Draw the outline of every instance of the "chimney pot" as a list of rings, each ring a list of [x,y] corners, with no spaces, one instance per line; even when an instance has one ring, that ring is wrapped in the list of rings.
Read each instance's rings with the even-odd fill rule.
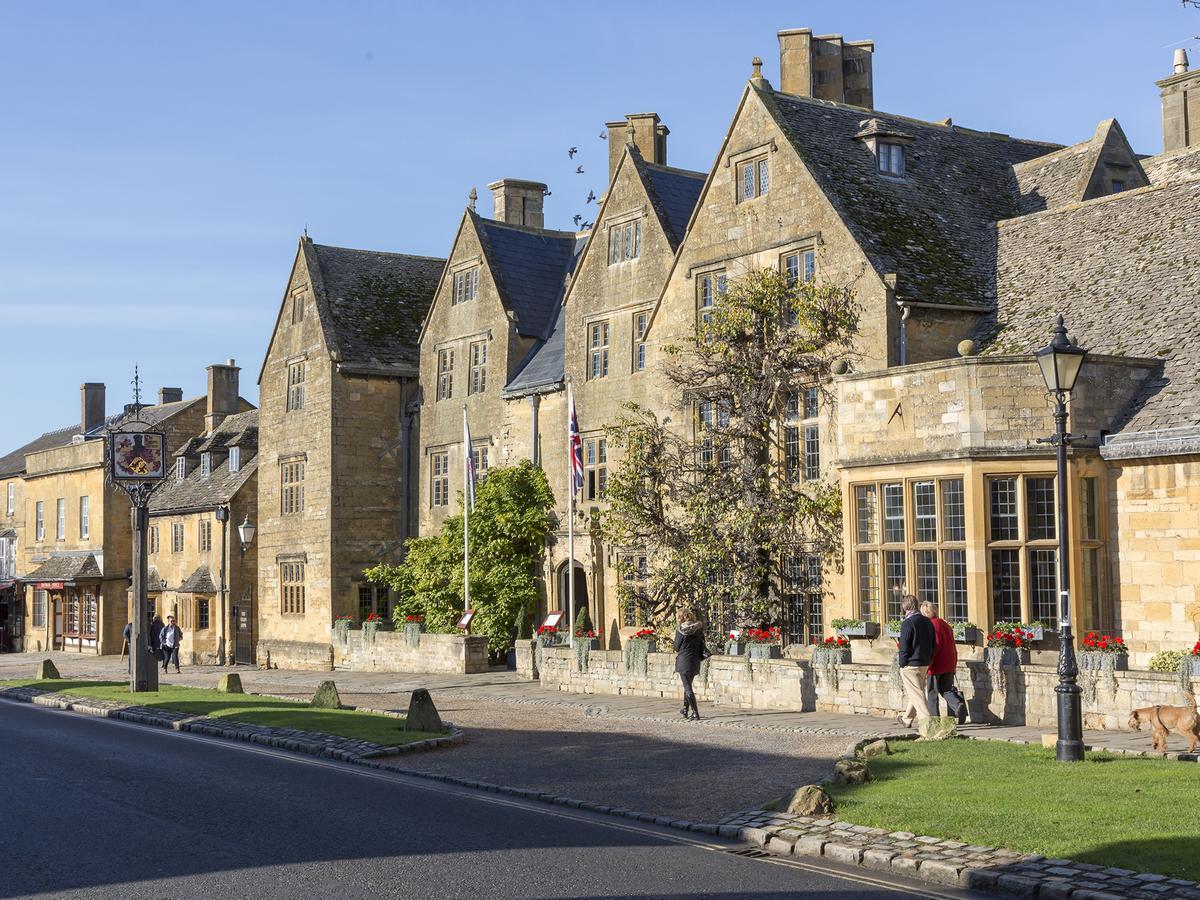
[[[105,385],[101,383],[83,383],[81,387],[81,408],[80,429],[82,434],[86,434],[102,425],[105,420]]]
[[[1174,74],[1181,74],[1186,73],[1189,69],[1189,59],[1185,48],[1179,48],[1174,51],[1173,66]]]
[[[874,45],[872,41],[845,41],[841,35],[814,35],[809,28],[778,31],[780,51],[780,92],[830,101],[869,109],[873,108],[873,77],[872,64]]]
[[[226,364],[208,366],[207,371],[208,378],[207,411],[205,418],[205,430],[210,433],[227,417],[239,411],[239,369],[231,358]]]
[[[503,179],[487,185],[493,194],[495,220],[511,224],[527,226],[540,229],[544,228],[544,199],[549,187],[544,183],[513,179]]]
[[[183,397],[182,389],[177,387],[160,387],[158,394],[158,405],[182,401]]]
[[[646,113],[626,114],[624,121],[606,122],[609,144],[609,181],[610,185],[626,146],[631,143],[636,147],[645,161],[656,164],[665,165],[667,161],[667,137],[670,131],[660,120],[656,113]],[[624,140],[619,136],[624,133]]]
[[[1189,71],[1189,59],[1185,49],[1177,48],[1173,56],[1173,74],[1157,82],[1161,96],[1163,143],[1165,152],[1200,146],[1200,69]]]

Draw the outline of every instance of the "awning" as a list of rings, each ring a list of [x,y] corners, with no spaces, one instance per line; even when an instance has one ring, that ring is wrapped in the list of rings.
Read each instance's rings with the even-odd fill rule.
[[[31,583],[41,589],[62,589],[63,583],[84,580],[98,580],[102,578],[102,572],[93,554],[89,553],[52,556],[41,564],[37,569],[20,579],[27,584]]]

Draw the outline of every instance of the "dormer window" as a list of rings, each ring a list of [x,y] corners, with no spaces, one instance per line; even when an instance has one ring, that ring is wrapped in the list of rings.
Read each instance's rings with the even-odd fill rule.
[[[186,460],[183,456],[176,458],[176,469],[175,473],[177,481],[181,481],[185,480],[187,474],[186,465]]]
[[[882,173],[897,176],[903,176],[905,171],[905,162],[904,147],[898,143],[880,141],[877,146],[878,169]]]
[[[1118,179],[1113,179],[1111,182],[1111,193],[1115,194],[1124,191],[1126,188],[1126,181]]]
[[[207,477],[211,474],[212,468],[212,454],[209,452],[205,452],[201,454],[201,477]]]
[[[240,447],[233,447],[229,449],[229,471],[233,473],[240,471]]]

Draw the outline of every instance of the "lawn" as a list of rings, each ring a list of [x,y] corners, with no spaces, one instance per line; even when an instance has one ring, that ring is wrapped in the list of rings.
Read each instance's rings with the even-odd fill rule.
[[[1200,879],[1200,764],[1089,753],[1082,763],[1057,763],[1053,750],[974,740],[925,743],[893,742],[894,754],[869,761],[874,781],[862,786],[826,786],[834,800],[836,816],[856,824],[900,830],[966,842],[1196,880]]]
[[[64,680],[33,680],[0,682],[0,687],[28,687],[92,698],[174,710],[199,715],[231,719],[249,724],[320,732],[392,746],[436,736],[427,733],[403,731],[405,719],[349,710],[313,709],[304,703],[249,694],[226,694],[214,690],[162,684],[160,691],[130,694],[128,682]]]

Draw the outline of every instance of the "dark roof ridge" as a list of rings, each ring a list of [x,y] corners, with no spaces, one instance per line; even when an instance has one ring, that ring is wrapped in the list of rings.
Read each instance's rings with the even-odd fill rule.
[[[890,119],[931,128],[939,128],[962,136],[997,140],[1060,149],[1065,146],[1057,143],[1017,137],[1002,133],[978,130],[959,125],[934,122],[900,114],[874,109],[868,109],[844,103],[784,93],[773,89],[769,93],[785,100],[844,109],[860,113],[863,119]]]
[[[558,238],[576,238],[581,232],[553,229],[538,228],[534,226],[520,225],[482,216],[475,212],[474,214],[482,223],[510,229],[530,234]]]
[[[1084,200],[1078,200],[1055,207],[1005,219],[997,220],[997,227],[1011,228],[1030,220],[1039,220],[1050,215],[1074,211],[1084,206],[1109,202],[1116,202],[1141,197],[1156,191],[1164,190],[1192,182],[1200,182],[1200,172],[1189,177],[1177,178],[1173,180],[1129,189],[1113,194],[1106,194]]]
[[[707,172],[687,169],[664,164],[647,162],[643,158],[642,163],[645,167],[652,169],[675,173],[686,176],[691,176],[702,179],[707,178]]]
[[[320,244],[312,242],[313,247],[321,247],[327,249],[359,253],[368,253],[387,256],[399,257],[409,259],[427,260],[441,262],[445,262],[445,258],[420,254],[415,254],[392,251],[377,250],[362,248],[346,247],[335,245]]]

